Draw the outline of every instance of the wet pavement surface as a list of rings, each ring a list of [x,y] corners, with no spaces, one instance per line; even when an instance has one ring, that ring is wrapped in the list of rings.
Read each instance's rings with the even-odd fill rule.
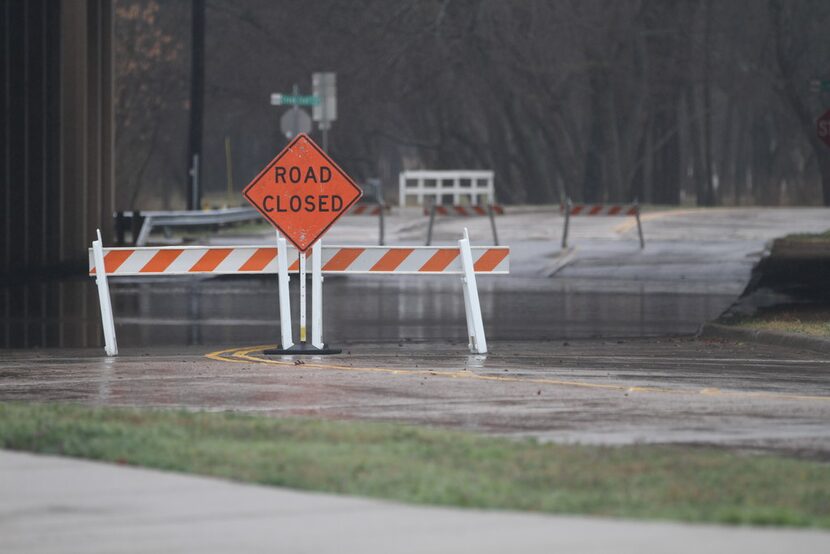
[[[394,420],[547,440],[619,444],[644,442],[712,444],[778,450],[830,459],[830,361],[809,351],[690,339],[703,322],[714,319],[737,300],[769,238],[795,231],[826,230],[830,209],[679,210],[644,214],[645,250],[639,250],[633,219],[589,218],[573,222],[570,250],[558,249],[559,219],[546,208],[528,208],[499,219],[499,235],[511,248],[511,275],[477,279],[490,355],[468,356],[462,290],[458,277],[327,277],[324,286],[324,340],[345,349],[342,355],[316,360],[268,359],[257,353],[279,337],[275,277],[113,279],[110,284],[121,356],[109,360],[103,355],[97,295],[93,280],[84,277],[58,282],[37,282],[0,288],[0,400],[62,400],[104,405],[247,411],[270,414]],[[403,214],[390,217],[389,243],[419,243],[425,229],[425,218]],[[488,237],[487,219],[442,222],[436,226],[436,241],[449,243],[465,224],[476,238]],[[334,228],[329,243],[357,244],[372,219],[346,218]],[[298,279],[291,279],[296,341]],[[211,242],[246,244],[237,236]],[[263,236],[252,236],[247,242],[263,243]]]
[[[588,340],[493,342],[489,356],[467,355],[466,344],[442,342],[345,343],[343,355],[300,359],[262,356],[263,344],[210,352],[198,347],[127,349],[116,359],[106,359],[94,351],[12,351],[4,354],[0,374],[0,400],[73,401],[96,405],[225,410],[266,414],[387,420],[441,426],[519,437],[531,436],[544,440],[606,444],[665,443],[713,444],[754,449],[771,449],[830,460],[830,361],[810,353],[780,348],[691,339]]]

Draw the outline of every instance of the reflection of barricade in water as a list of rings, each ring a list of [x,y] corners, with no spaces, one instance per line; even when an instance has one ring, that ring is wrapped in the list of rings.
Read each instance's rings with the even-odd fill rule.
[[[319,241],[312,249],[312,346],[322,348],[322,274],[409,275],[445,275],[461,277],[465,305],[470,351],[481,354],[487,351],[475,274],[509,274],[509,247],[471,247],[466,231],[456,247],[436,247],[328,246]],[[118,351],[107,277],[131,276],[251,274],[277,274],[279,278],[279,296],[282,348],[287,349],[294,345],[291,332],[291,314],[288,291],[289,272],[300,271],[299,261],[288,264],[288,248],[284,238],[278,237],[277,246],[259,246],[220,247],[216,246],[103,248],[100,231],[89,252],[89,274],[96,277],[107,354],[114,357]],[[304,342],[305,329],[301,327],[301,338]]]
[[[495,214],[504,215],[504,208],[500,205],[492,204],[488,204],[484,206],[478,205],[454,205],[450,206],[442,205],[432,205],[428,208],[424,208],[424,215],[429,215],[429,219],[426,242],[427,246],[431,245],[434,223],[436,215],[445,216],[473,217],[478,216],[488,216],[490,220],[493,237],[494,245],[499,246],[498,238],[494,216]]]
[[[630,205],[577,204],[573,204],[568,197],[565,205],[560,205],[560,212],[564,212],[565,219],[561,246],[566,249],[569,227],[570,216],[632,216],[636,218],[640,244],[641,249],[644,248],[644,240],[640,216],[640,209],[639,205],[636,201]]]

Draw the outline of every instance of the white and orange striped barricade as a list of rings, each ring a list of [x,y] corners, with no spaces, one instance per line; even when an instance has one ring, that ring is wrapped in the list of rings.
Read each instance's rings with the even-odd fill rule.
[[[106,351],[109,356],[117,355],[117,346],[107,278],[120,277],[249,274],[278,274],[282,350],[294,346],[291,330],[291,314],[288,284],[290,273],[299,273],[300,267],[296,249],[287,247],[285,238],[278,237],[276,246],[231,246],[103,247],[99,235],[89,252],[89,275],[95,277],[99,292]],[[476,274],[509,274],[509,247],[494,247],[471,246],[466,229],[457,246],[430,247],[426,246],[328,246],[319,241],[312,247],[312,346],[323,349],[322,332],[322,283],[324,274],[381,275],[441,275],[461,277],[463,287],[470,351],[483,355],[487,350],[476,282]],[[305,328],[300,329],[301,338],[305,336]],[[289,253],[294,260],[289,264]]]
[[[426,247],[431,245],[435,216],[465,217],[488,216],[490,220],[494,243],[497,247],[499,243],[494,215],[504,215],[504,208],[500,205],[496,204],[478,205],[432,205],[424,210],[424,215],[429,215],[429,219],[426,242]]]
[[[345,215],[354,216],[378,216],[378,227],[379,231],[378,238],[378,245],[382,246],[385,242],[385,214],[390,213],[390,208],[387,204],[380,203],[358,203]]]
[[[641,250],[644,246],[644,240],[640,216],[640,208],[637,201],[630,205],[608,204],[573,204],[569,197],[564,205],[560,205],[560,211],[564,213],[565,219],[561,247],[567,249],[567,242],[570,217],[575,216],[632,216],[636,219]]]

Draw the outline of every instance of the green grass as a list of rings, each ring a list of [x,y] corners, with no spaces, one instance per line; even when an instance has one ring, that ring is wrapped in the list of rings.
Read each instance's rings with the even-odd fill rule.
[[[796,233],[788,235],[778,240],[810,243],[817,242],[826,242],[830,241],[830,229],[822,233]]]
[[[830,338],[830,307],[822,305],[796,305],[777,307],[763,310],[754,315],[724,322],[730,325],[748,329],[769,331],[824,338]]]
[[[369,496],[408,502],[470,507],[741,524],[830,527],[830,464],[768,455],[753,455],[720,449],[664,446],[605,447],[541,444],[528,440],[517,441],[443,430],[392,424],[267,417],[220,413],[88,408],[79,405],[0,403],[0,448],[79,457],[300,489]]]
[[[736,326],[749,329],[770,331],[784,333],[824,338],[830,338],[830,322],[826,321],[819,322],[803,321],[798,319],[790,320],[768,320],[757,318],[751,318],[739,321]]]

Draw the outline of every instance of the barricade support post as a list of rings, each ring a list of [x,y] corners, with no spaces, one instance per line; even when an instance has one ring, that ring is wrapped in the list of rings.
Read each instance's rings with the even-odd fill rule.
[[[468,329],[469,345],[470,351],[475,354],[487,354],[487,348],[474,268],[468,230],[464,228],[464,238],[458,241],[463,272],[462,280]]]
[[[286,349],[290,348],[294,345],[292,337],[291,314],[289,288],[289,279],[287,255],[287,246],[286,239],[281,237],[279,231],[277,231],[277,251],[278,273],[279,305],[280,316],[281,348]]]
[[[300,342],[305,344],[307,339],[306,316],[307,303],[306,296],[306,253],[301,251],[299,254],[299,301],[300,303],[299,308]]]
[[[565,207],[565,217],[563,234],[562,239],[561,248],[563,249],[567,248],[567,239],[568,235],[570,214],[572,206],[571,199],[567,197]]]
[[[499,245],[496,225],[494,215],[494,209],[493,204],[488,204],[487,209],[491,225],[494,242],[495,247]]]
[[[639,201],[635,201],[636,215],[635,214],[636,219],[641,249],[644,249],[644,239],[642,229],[640,214],[640,206],[638,202]]]
[[[96,267],[96,282],[98,290],[100,310],[101,311],[103,331],[105,342],[105,351],[108,356],[117,356],[118,352],[117,341],[115,332],[114,321],[104,260],[101,232],[97,228],[97,240],[93,241],[92,245],[94,258]]]
[[[385,244],[385,225],[384,212],[387,206],[381,202],[379,205],[380,206],[379,217],[379,245],[382,246]]]
[[[322,240],[319,240],[312,248],[312,341],[311,339],[312,346],[318,349],[323,349],[324,345],[322,335],[323,320],[322,315]]]
[[[433,228],[435,218],[436,210],[436,203],[432,203],[430,209],[430,215],[429,219],[427,237],[425,245],[430,246],[431,244]]]

